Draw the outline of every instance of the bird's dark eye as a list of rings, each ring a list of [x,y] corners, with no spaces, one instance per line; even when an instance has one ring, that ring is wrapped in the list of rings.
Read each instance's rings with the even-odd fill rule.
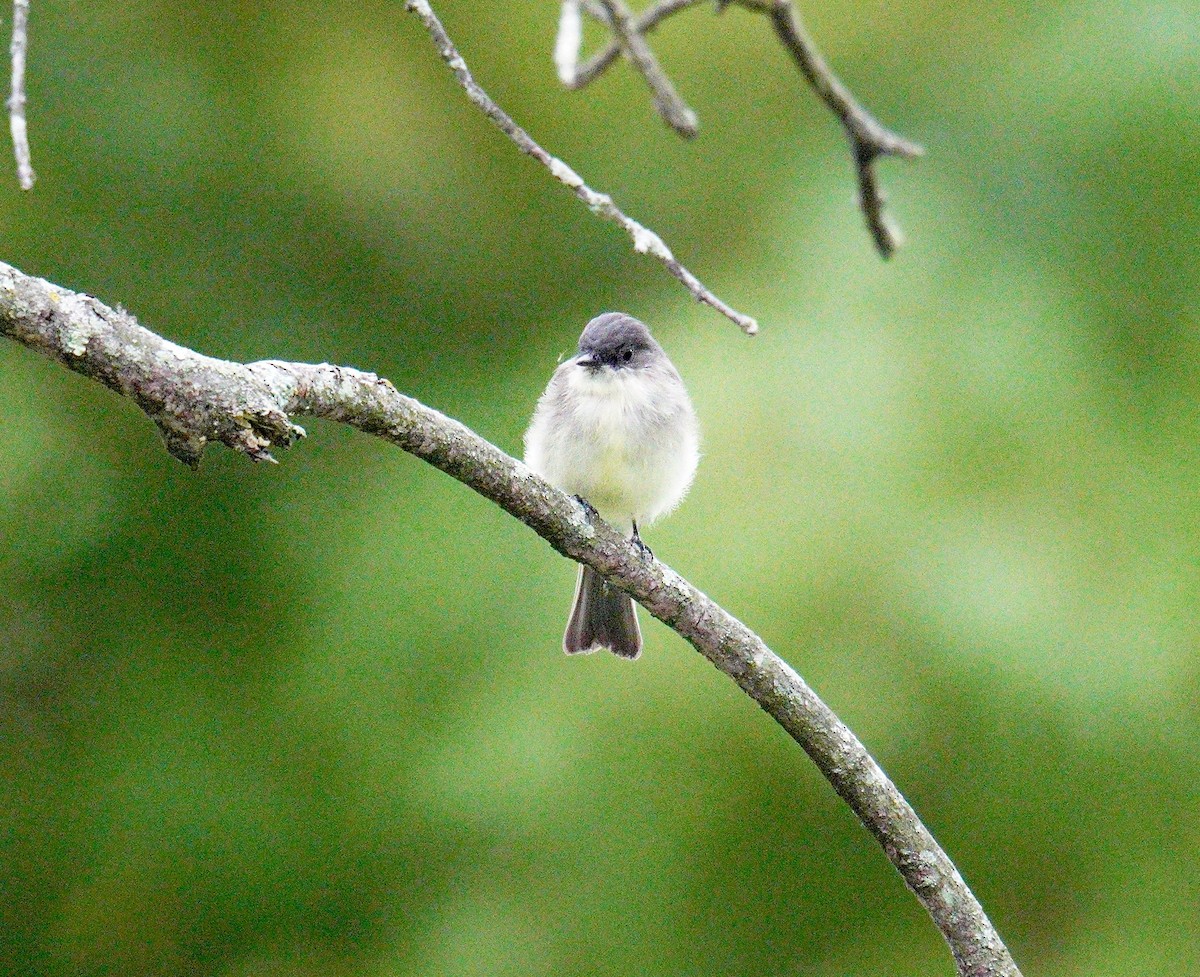
[[[624,362],[631,362],[633,355],[633,350],[629,348],[625,348],[622,353],[622,358]]]

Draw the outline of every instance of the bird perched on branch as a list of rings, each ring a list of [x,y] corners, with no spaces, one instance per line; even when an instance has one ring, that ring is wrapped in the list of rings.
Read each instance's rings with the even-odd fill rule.
[[[643,323],[623,313],[604,313],[587,324],[580,338],[576,355],[556,368],[525,435],[525,463],[557,488],[579,498],[612,526],[642,544],[638,529],[675,508],[689,489],[699,460],[698,427],[689,397],[677,370]],[[567,654],[585,653],[604,648],[627,659],[638,658],[643,643],[632,599],[589,567],[581,566],[573,606],[562,644]]]

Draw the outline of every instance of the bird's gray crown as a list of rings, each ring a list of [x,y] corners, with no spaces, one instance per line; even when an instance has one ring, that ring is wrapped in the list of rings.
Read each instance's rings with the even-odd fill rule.
[[[642,322],[624,313],[610,312],[599,315],[588,323],[580,337],[578,349],[579,354],[589,357],[598,363],[619,367],[629,365],[644,365],[657,354],[661,356],[661,349]]]

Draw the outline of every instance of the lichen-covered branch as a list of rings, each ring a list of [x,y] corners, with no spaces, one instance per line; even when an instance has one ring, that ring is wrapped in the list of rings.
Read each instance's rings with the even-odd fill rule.
[[[757,635],[680,576],[604,524],[591,522],[579,505],[462,424],[398,392],[391,383],[370,373],[335,366],[269,361],[244,364],[215,359],[176,345],[140,326],[130,314],[0,264],[0,333],[134,400],[159,425],[171,454],[195,467],[208,443],[221,443],[258,461],[271,459],[270,448],[289,445],[304,433],[291,419],[297,416],[324,417],[385,439],[450,474],[530,527],[562,554],[596,569],[685,639],[750,696],[796,740],[877,840],[947,940],[962,977],[1020,977],[1020,972],[981,907],[946,854],[861,743],[790,666],[771,651]]]
[[[469,98],[522,152],[538,161],[561,183],[568,188],[594,213],[619,225],[631,236],[635,251],[655,257],[686,287],[696,300],[713,308],[734,322],[749,336],[758,332],[757,320],[732,308],[701,283],[697,277],[678,261],[668,247],[656,233],[624,214],[608,195],[592,190],[572,168],[543,148],[501,108],[474,79],[469,69],[427,0],[406,0],[406,9],[418,16],[431,37],[440,54]]]

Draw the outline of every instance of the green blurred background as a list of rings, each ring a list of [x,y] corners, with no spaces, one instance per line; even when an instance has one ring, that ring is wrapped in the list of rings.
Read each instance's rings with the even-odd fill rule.
[[[34,5],[29,90],[36,191],[0,182],[0,260],[129,309],[169,338],[223,358],[324,360],[375,370],[514,453],[546,376],[592,314],[619,307],[651,322],[688,382],[705,430],[705,458],[687,505],[647,536],[658,555],[759,631],[857,731],[946,846],[1028,974],[1099,977],[1200,971],[1198,766],[1200,642],[1200,221],[1200,26],[1185,1],[805,4],[808,25],[842,76],[879,118],[928,147],[922,162],[881,166],[907,245],[890,264],[879,261],[861,224],[842,135],[754,15],[697,8],[660,30],[654,45],[703,124],[694,144],[670,135],[623,64],[583,94],[559,89],[550,59],[557,5],[443,1],[437,8],[483,85],[536,136],[663,237],[703,280],[764,325],[753,341],[705,308],[512,148],[467,102],[401,3],[101,1]],[[681,641],[651,620],[643,660],[565,659],[558,647],[575,571],[528,530],[455,482],[380,442],[323,422],[271,468],[213,449],[198,475],[176,463],[134,405],[8,342],[0,361],[0,973],[17,975],[345,975],[952,975],[942,941],[874,844],[782,731]]]

